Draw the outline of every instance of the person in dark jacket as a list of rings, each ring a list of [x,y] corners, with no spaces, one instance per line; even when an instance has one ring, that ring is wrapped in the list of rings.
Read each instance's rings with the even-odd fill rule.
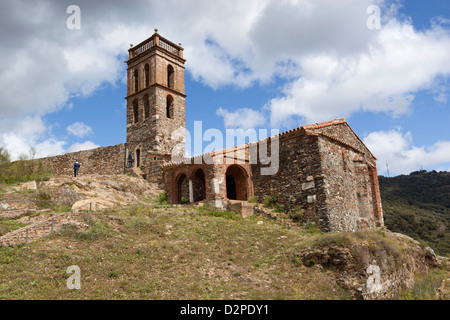
[[[130,151],[128,158],[128,167],[131,168],[133,167],[133,160],[134,162],[132,154]]]
[[[75,160],[74,167],[74,177],[77,177],[80,166],[80,162],[79,164],[78,160]]]

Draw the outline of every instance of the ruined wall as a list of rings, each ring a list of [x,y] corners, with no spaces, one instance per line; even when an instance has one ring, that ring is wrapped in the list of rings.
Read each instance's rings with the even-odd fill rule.
[[[94,149],[76,152],[50,157],[33,160],[34,161],[42,161],[44,165],[47,165],[52,168],[53,174],[60,175],[73,175],[73,164],[77,159],[81,165],[79,172],[80,175],[89,174],[120,174],[124,173],[125,157],[125,144],[119,144],[119,145],[103,147]]]
[[[171,156],[169,155],[156,152],[148,151],[144,151],[142,160],[141,169],[144,174],[144,178],[152,182],[163,183],[163,177],[162,166],[169,162],[170,162]]]

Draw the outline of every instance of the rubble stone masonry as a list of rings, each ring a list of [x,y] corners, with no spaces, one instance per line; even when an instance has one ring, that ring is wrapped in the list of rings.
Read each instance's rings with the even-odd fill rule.
[[[33,160],[34,161],[41,161],[46,166],[50,167],[54,175],[74,175],[73,165],[76,159],[81,165],[79,171],[79,175],[90,174],[123,174],[125,165],[125,144],[119,144],[119,145],[103,147],[87,150]]]

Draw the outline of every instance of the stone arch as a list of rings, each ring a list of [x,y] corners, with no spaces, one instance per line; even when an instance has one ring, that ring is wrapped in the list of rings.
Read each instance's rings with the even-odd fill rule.
[[[179,204],[183,203],[182,199],[184,198],[188,200],[189,198],[189,184],[187,175],[184,172],[179,174],[177,178],[175,180],[175,202]]]
[[[249,193],[249,176],[246,170],[242,166],[235,164],[228,166],[225,176],[226,186],[226,195],[229,200],[247,200]]]
[[[194,202],[201,201],[206,199],[206,176],[204,171],[202,168],[198,168],[194,170],[194,171],[191,178],[192,179],[193,191],[193,198]]]

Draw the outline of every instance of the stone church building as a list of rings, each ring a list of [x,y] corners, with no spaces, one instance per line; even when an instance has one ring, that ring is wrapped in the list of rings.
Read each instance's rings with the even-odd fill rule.
[[[44,158],[53,168],[54,174],[71,174],[73,160],[78,159],[82,164],[81,174],[94,173],[98,174],[131,173],[152,181],[157,181],[166,190],[169,202],[174,204],[202,201],[220,208],[225,208],[230,201],[245,201],[252,197],[262,203],[267,196],[275,196],[279,204],[289,207],[300,207],[307,219],[316,223],[323,231],[352,231],[384,225],[376,166],[376,159],[343,118],[299,127],[266,139],[190,158],[177,157],[176,162],[172,155],[173,149],[179,147],[185,136],[185,61],[181,44],[175,44],[159,35],[156,30],[150,38],[129,49],[127,95],[126,143],[52,157]],[[271,150],[276,142],[278,155],[271,154],[272,161],[277,161],[277,171],[271,174],[263,174],[271,164],[260,160],[260,150]],[[133,162],[129,168],[128,156],[132,154]],[[184,155],[184,148],[179,148],[179,153]]]

